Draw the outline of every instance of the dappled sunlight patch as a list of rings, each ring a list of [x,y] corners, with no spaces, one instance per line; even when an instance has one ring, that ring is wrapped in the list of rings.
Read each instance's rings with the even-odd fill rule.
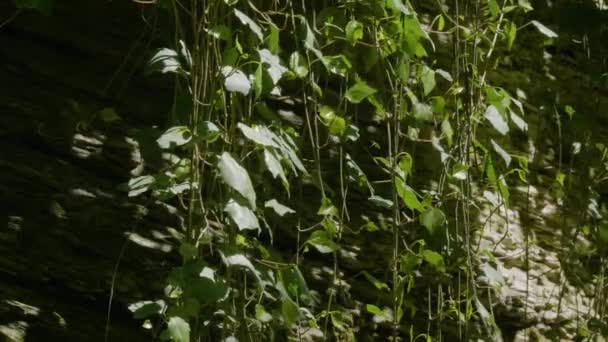
[[[142,247],[159,250],[166,253],[172,252],[173,248],[171,245],[164,243],[160,243],[151,239],[147,238],[136,233],[126,233],[126,235],[130,241]]]

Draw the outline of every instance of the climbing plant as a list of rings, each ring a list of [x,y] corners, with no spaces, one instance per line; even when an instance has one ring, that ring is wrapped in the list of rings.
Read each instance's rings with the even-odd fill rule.
[[[165,168],[132,178],[127,185],[129,197],[149,196],[176,206],[183,224],[173,230],[182,262],[168,273],[164,295],[129,306],[156,338],[177,341],[221,341],[305,340],[311,336],[329,340],[351,341],[360,336],[378,339],[442,340],[449,336],[467,340],[476,337],[493,340],[500,334],[489,300],[501,280],[491,249],[480,250],[475,237],[483,233],[487,221],[478,223],[479,207],[490,202],[495,208],[491,215],[508,214],[514,185],[528,185],[530,157],[507,147],[512,129],[527,134],[526,108],[514,91],[492,84],[490,73],[512,49],[521,30],[534,27],[548,45],[558,34],[537,21],[524,22],[532,6],[527,0],[498,0],[415,3],[398,0],[376,1],[238,1],[168,1],[143,2],[174,25],[164,33],[168,46],[159,48],[148,62],[149,72],[162,74],[173,86],[174,105],[167,117],[167,127],[155,140],[165,157]],[[605,226],[601,224],[576,231],[606,240]],[[568,176],[562,170],[555,178],[556,197],[563,196]],[[358,273],[346,276],[341,269],[356,261]],[[38,6],[31,2],[17,2],[24,9]],[[311,269],[310,264],[321,263],[324,268]]]

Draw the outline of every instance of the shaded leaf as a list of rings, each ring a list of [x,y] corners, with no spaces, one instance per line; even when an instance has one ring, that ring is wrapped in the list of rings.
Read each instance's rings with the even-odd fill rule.
[[[494,149],[502,158],[504,160],[507,167],[507,169],[510,165],[512,159],[509,153],[507,152],[499,145],[492,139],[491,138],[491,143]]]
[[[377,92],[377,90],[371,87],[365,82],[359,81],[354,85],[347,90],[345,97],[348,100],[353,103],[360,103],[364,99],[373,94]]]
[[[332,240],[327,232],[322,230],[317,231],[313,232],[306,242],[306,243],[311,245],[315,247],[319,252],[324,254],[333,252],[339,249],[339,245],[338,245]]]
[[[421,224],[433,235],[438,232],[438,230],[442,228],[446,221],[446,217],[444,213],[440,209],[436,208],[430,208],[421,214],[420,217]]]

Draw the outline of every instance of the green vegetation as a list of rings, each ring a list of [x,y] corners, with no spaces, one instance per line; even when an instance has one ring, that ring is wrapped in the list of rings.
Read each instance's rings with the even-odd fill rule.
[[[174,341],[430,341],[509,340],[516,338],[599,341],[608,334],[608,261],[608,209],[604,201],[608,167],[604,111],[608,109],[607,47],[600,43],[608,34],[600,4],[586,4],[596,20],[580,30],[574,15],[549,17],[548,11],[537,16],[529,0],[425,1],[332,0],[316,1],[274,0],[136,1],[140,11],[155,15],[157,48],[146,63],[146,79],[161,80],[173,102],[162,129],[140,129],[138,139],[144,166],[118,186],[129,201],[146,204],[161,202],[175,209],[180,225],[172,227],[164,291],[128,306],[149,338]],[[589,63],[581,81],[552,65],[551,56],[559,56],[574,39]],[[76,133],[122,125],[125,115],[108,107],[84,118],[76,118]],[[20,11],[38,10],[49,17],[55,15],[52,0],[12,0]],[[558,285],[539,296],[545,277]],[[579,7],[557,3],[552,14]],[[112,328],[110,305],[105,333],[106,341]],[[552,263],[557,266],[538,273],[539,263]],[[602,95],[592,100],[578,85]],[[535,319],[549,314],[566,319]],[[70,216],[57,204],[58,215]],[[147,160],[154,153],[159,164]]]

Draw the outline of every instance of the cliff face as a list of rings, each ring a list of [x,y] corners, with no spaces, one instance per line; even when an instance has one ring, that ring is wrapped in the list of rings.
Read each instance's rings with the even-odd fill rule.
[[[164,124],[170,104],[171,80],[144,77],[143,69],[150,50],[163,44],[155,41],[158,17],[155,12],[127,1],[88,1],[66,0],[58,3],[51,17],[24,10],[0,29],[0,218],[3,222],[0,234],[0,334],[13,341],[59,340],[64,341],[102,341],[107,328],[109,341],[144,341],[150,338],[127,309],[128,303],[161,295],[168,264],[176,258],[171,228],[180,226],[172,208],[150,200],[131,200],[117,187],[143,168],[138,132]],[[555,218],[557,210],[564,209],[548,197],[548,182],[540,181],[543,168],[556,166],[556,159],[547,158],[536,164],[535,187],[520,189],[510,210],[500,210],[481,235],[480,248],[494,249],[498,267],[479,272],[497,276],[488,280],[494,301],[484,305],[494,309],[504,339],[523,338],[523,328],[549,338],[573,339],[584,320],[594,311],[593,296],[584,275],[573,276],[572,268],[585,265],[564,258],[557,226],[576,223]],[[602,60],[605,46],[589,51],[566,44],[555,47],[554,56],[536,70],[519,70],[516,63],[544,60],[533,54],[517,56],[494,73],[493,78],[507,89],[524,89],[539,108],[528,118],[533,136],[551,137],[554,128],[549,121],[541,125],[542,106],[548,107],[556,100],[555,93],[548,94],[547,88],[558,89],[562,103],[569,103],[583,112],[598,114],[566,122],[579,132],[590,131],[597,137],[605,137],[606,117],[599,114],[608,112],[607,82],[588,70],[590,63],[607,72]],[[555,140],[541,138],[538,153],[555,152]],[[0,4],[0,13],[10,14],[15,11],[9,1]],[[565,137],[570,144],[582,137],[574,134]],[[530,208],[523,205],[526,196],[534,197]],[[109,329],[107,317],[110,298],[112,302]],[[581,237],[580,244],[583,249],[587,241]],[[510,141],[515,146],[523,142]]]
[[[164,117],[168,99],[153,95],[163,87],[143,79],[141,72],[152,28],[142,23],[140,8],[126,1],[62,1],[49,17],[25,10],[0,29],[0,203],[0,219],[3,227],[0,234],[0,334],[17,341],[57,340],[67,341],[103,340],[109,297],[113,287],[110,340],[146,340],[146,335],[126,308],[127,304],[142,297],[162,293],[168,236],[162,228],[171,219],[158,210],[148,213],[150,207],[128,200],[117,186],[129,179],[131,170],[139,165],[140,157],[130,129],[154,125]],[[0,6],[3,19],[15,11],[10,1],[4,1]],[[120,123],[100,113],[110,108],[120,116]]]

